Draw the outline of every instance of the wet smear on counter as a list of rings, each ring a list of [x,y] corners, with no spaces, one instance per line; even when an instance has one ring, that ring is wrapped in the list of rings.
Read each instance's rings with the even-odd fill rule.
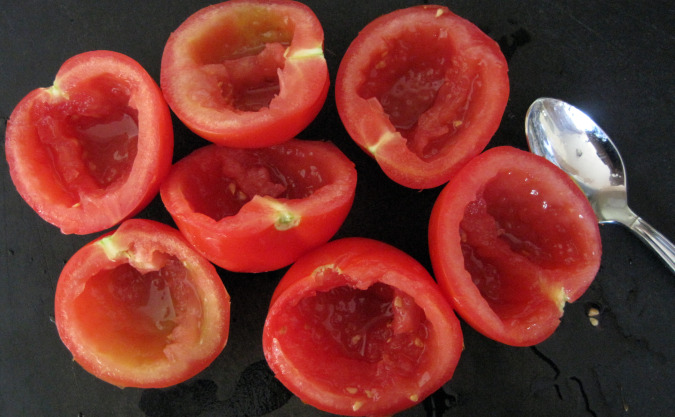
[[[423,405],[427,417],[441,417],[445,416],[445,412],[460,404],[459,399],[457,394],[451,390],[444,387],[442,387],[424,400]]]
[[[149,389],[144,391],[139,404],[139,408],[149,417],[192,417],[199,416],[207,408],[217,403],[217,386],[214,381],[206,380],[198,380],[193,382],[180,384],[174,387],[167,389]]]
[[[218,386],[214,381],[206,380],[200,380],[181,384],[175,387],[167,389],[149,389],[144,391],[138,407],[149,417],[199,417],[260,416],[271,412],[279,408],[288,402],[292,395],[274,376],[265,361],[258,361],[248,366],[242,373],[236,384],[231,397],[225,400],[218,400],[217,395]]]
[[[565,377],[561,376],[561,370],[554,360],[547,356],[539,349],[535,345],[530,348],[537,357],[549,365],[554,372],[554,376],[552,379],[542,378],[533,382],[532,387],[533,392],[541,391],[553,387],[559,399],[564,402],[579,403],[586,415],[593,417],[597,417],[599,415],[592,409],[588,394],[585,389],[582,379],[576,376],[571,376]]]
[[[497,39],[499,46],[507,61],[510,61],[511,58],[520,47],[525,45],[531,41],[531,35],[524,28],[520,28],[507,35],[503,35]]]

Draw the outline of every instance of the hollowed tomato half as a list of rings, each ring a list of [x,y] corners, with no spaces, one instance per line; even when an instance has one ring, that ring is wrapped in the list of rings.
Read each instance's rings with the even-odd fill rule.
[[[601,241],[596,217],[586,197],[568,175],[544,158],[510,147],[497,147],[483,153],[467,164],[444,188],[433,207],[429,228],[429,242],[433,268],[438,282],[452,302],[457,312],[474,328],[488,337],[508,345],[523,346],[537,344],[551,335],[559,325],[565,303],[575,301],[585,292],[599,269],[601,257]]]
[[[342,58],[337,75],[335,92],[338,112],[349,134],[357,144],[376,160],[386,175],[399,184],[412,188],[431,188],[446,183],[459,168],[483,150],[498,128],[508,99],[509,87],[506,61],[496,42],[471,23],[442,6],[417,6],[398,10],[380,17],[368,24],[353,41]]]
[[[170,169],[173,152],[173,128],[169,110],[156,83],[136,61],[119,53],[107,51],[95,51],[79,54],[66,61],[58,71],[53,87],[33,90],[14,109],[7,126],[5,146],[11,177],[20,195],[43,219],[60,228],[63,233],[87,234],[105,230],[143,209],[156,195],[161,181]]]
[[[458,319],[432,277],[418,262],[403,252],[382,242],[361,238],[345,238],[330,242],[304,255],[287,271],[274,292],[263,332],[263,349],[267,361],[279,380],[304,402],[322,410],[341,415],[388,416],[415,405],[439,388],[452,377],[463,347],[463,339]]]
[[[201,9],[186,20],[170,35],[164,50],[161,66],[161,87],[172,110],[183,123],[200,136],[217,144],[245,148],[269,146],[293,138],[315,118],[325,101],[329,84],[327,65],[323,53],[323,29],[315,14],[304,4],[288,0],[230,0]]]
[[[240,272],[259,272],[278,269],[290,264],[306,251],[326,242],[338,231],[352,206],[356,187],[357,175],[353,164],[333,143],[293,139],[282,144],[258,149],[243,149],[209,145],[195,151],[175,164],[161,188],[161,198],[179,228],[196,249],[214,263],[228,270]]]
[[[90,243],[75,253],[65,266],[58,281],[55,299],[55,321],[60,337],[77,362],[86,370],[102,380],[121,387],[160,388],[180,383],[202,371],[221,353],[228,339],[230,311],[229,296],[214,267],[188,244],[178,230],[151,220],[132,219],[123,222],[117,230]]]

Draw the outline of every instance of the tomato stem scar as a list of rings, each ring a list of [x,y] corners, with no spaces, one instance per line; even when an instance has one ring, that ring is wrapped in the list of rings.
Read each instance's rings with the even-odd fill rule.
[[[60,88],[56,82],[50,87],[45,89],[51,97],[57,98],[68,99],[68,95]]]
[[[112,261],[118,260],[120,257],[120,253],[125,252],[122,248],[115,243],[114,235],[113,235],[102,238],[95,244],[100,247],[103,251],[108,259]]]
[[[287,59],[292,59],[292,60],[312,58],[320,57],[324,57],[323,47],[319,46],[320,47],[302,49],[298,50],[291,54],[289,54],[290,48],[287,48],[284,53],[284,57]]]
[[[302,217],[292,212],[283,204],[274,199],[265,197],[265,199],[270,206],[275,212],[276,217],[274,223],[275,229],[281,231],[285,231],[293,228],[298,226],[301,222]]]
[[[282,231],[288,230],[297,226],[300,224],[301,218],[296,216],[292,213],[288,211],[280,211],[274,225],[277,230]]]
[[[385,143],[393,139],[397,136],[397,134],[393,132],[388,131],[386,132],[380,136],[376,143],[367,147],[367,149],[371,154],[375,155],[377,154],[377,150]]]

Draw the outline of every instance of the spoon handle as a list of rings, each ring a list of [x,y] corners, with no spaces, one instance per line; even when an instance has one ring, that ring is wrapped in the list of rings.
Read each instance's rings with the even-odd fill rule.
[[[637,236],[651,247],[663,260],[672,272],[675,273],[675,246],[668,239],[640,217],[636,216],[635,220],[628,226]]]

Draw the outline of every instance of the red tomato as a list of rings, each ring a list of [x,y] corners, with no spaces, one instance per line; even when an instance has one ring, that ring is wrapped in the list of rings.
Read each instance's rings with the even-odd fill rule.
[[[102,380],[121,387],[165,387],[179,383],[195,375],[207,367],[222,351],[227,341],[229,329],[230,303],[228,294],[214,267],[191,247],[178,231],[166,225],[149,220],[132,219],[123,222],[115,232],[95,240],[82,248],[67,262],[57,284],[55,302],[55,320],[60,337],[75,359],[84,369]]]
[[[233,147],[262,147],[280,143],[294,137],[315,118],[325,101],[329,85],[327,65],[323,53],[323,29],[315,14],[304,4],[287,0],[231,0],[204,8],[188,18],[170,37],[165,47],[161,65],[161,86],[167,101],[179,119],[193,131],[212,142]]]
[[[179,228],[193,245],[212,262],[226,269],[241,272],[262,272],[287,266],[308,250],[326,242],[337,232],[351,208],[355,192],[357,176],[353,163],[332,143],[294,139],[282,144],[260,149],[239,149],[210,145],[197,150],[175,164],[161,189],[161,197]]]
[[[506,61],[497,44],[474,25],[440,6],[418,6],[399,10],[375,19],[362,30],[347,50],[340,64],[336,81],[336,103],[341,118],[348,132],[357,144],[374,158],[387,176],[403,186],[423,189],[438,186],[448,181],[459,168],[483,150],[499,126],[509,96],[509,84]]]
[[[599,268],[601,255],[601,241],[596,217],[585,195],[564,172],[543,158],[511,147],[498,147],[485,152],[468,163],[444,188],[433,208],[429,228],[429,241],[433,268],[438,282],[452,301],[457,312],[474,328],[488,337],[508,345],[525,346],[537,344],[552,334],[558,326],[565,303],[574,301],[583,294],[594,278]]]
[[[301,257],[287,272],[274,292],[263,332],[263,349],[267,361],[279,380],[304,402],[328,412],[344,415],[387,416],[413,406],[438,389],[452,377],[463,347],[463,339],[459,322],[447,301],[429,273],[413,258],[388,244],[364,238],[346,238],[330,242]]]
[[[140,211],[156,196],[161,181],[170,169],[173,151],[173,130],[170,112],[156,83],[136,61],[119,53],[107,51],[93,51],[77,55],[66,61],[57,73],[53,87],[33,90],[15,108],[7,125],[5,146],[11,177],[18,191],[25,200],[42,218],[60,228],[63,233],[89,234],[109,228]]]

